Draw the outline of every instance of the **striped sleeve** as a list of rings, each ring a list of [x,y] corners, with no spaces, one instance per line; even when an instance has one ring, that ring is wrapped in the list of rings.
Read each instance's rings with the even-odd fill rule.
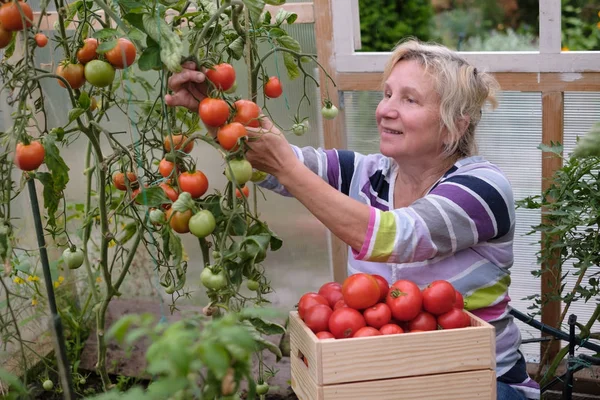
[[[351,151],[343,150],[324,150],[320,148],[306,147],[301,148],[293,145],[291,145],[296,157],[300,160],[312,171],[326,181],[329,185],[347,195],[356,169],[356,165],[362,155]],[[291,196],[287,190],[280,184],[274,176],[269,175],[266,179],[260,182],[259,185],[264,188],[285,196]]]
[[[443,181],[428,194],[407,207],[390,211],[382,211],[372,207],[366,238],[360,251],[354,250],[355,259],[368,261],[400,263],[424,261],[439,256],[452,254],[481,242],[511,240],[514,227],[514,211],[512,190],[508,181],[499,171],[486,168],[452,176]]]

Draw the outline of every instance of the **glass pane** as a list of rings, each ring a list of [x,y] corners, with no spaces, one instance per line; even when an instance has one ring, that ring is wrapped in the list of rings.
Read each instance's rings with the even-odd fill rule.
[[[597,0],[568,0],[562,2],[562,16],[561,20],[562,28],[562,51],[573,51],[600,50],[600,6]]]
[[[600,121],[600,93],[596,92],[565,92],[564,97],[564,154],[569,155],[573,150],[576,144],[577,137],[583,137],[591,128],[593,124]],[[572,312],[578,316],[577,322],[586,324],[594,311],[597,301],[591,299],[587,304],[582,301],[571,303],[567,317],[564,322],[562,328],[567,331],[569,330],[567,322],[568,317]],[[570,293],[579,277],[573,274],[580,270],[573,266],[573,262],[567,262],[563,267],[563,274],[568,273],[565,279],[565,286],[564,293]],[[593,332],[600,330],[600,322],[596,321],[592,329]],[[587,282],[591,275],[589,271],[583,281],[582,286],[587,286]],[[579,348],[577,352],[582,351],[592,354],[593,352]],[[568,344],[564,341],[563,345]]]
[[[539,194],[541,186],[541,153],[537,148],[542,139],[541,132],[541,93],[501,92],[499,98],[499,108],[492,112],[485,111],[477,133],[479,153],[500,167],[512,183],[515,199],[521,199],[527,196]],[[531,302],[522,298],[539,292],[539,284],[532,285],[532,276],[530,271],[536,268],[536,256],[538,235],[527,235],[532,225],[539,223],[541,215],[539,210],[527,210],[517,209],[516,214],[517,223],[514,244],[515,261],[511,271],[512,282],[510,290],[511,305],[521,311],[526,312]],[[352,150],[367,154],[379,152],[379,138],[375,120],[375,109],[381,97],[381,92],[343,92],[343,99],[348,147]],[[539,355],[539,344],[525,344],[522,349],[530,361]],[[523,338],[539,337],[539,332],[524,324],[519,323]]]
[[[359,0],[362,51],[390,51],[399,40],[411,36],[427,41],[435,41],[461,51],[535,51],[539,48],[538,41],[538,26],[539,6],[537,1],[466,0],[462,1],[441,0],[427,1],[414,0],[401,2],[389,0],[375,1]]]

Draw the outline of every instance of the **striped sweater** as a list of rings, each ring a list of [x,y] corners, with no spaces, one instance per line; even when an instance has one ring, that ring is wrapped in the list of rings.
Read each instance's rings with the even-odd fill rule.
[[[361,249],[349,249],[348,274],[361,272],[379,274],[392,283],[399,279],[410,279],[422,288],[434,280],[441,279],[449,281],[464,296],[466,309],[493,325],[496,330],[497,377],[532,399],[539,399],[539,386],[526,374],[524,358],[518,350],[521,342],[521,333],[508,312],[510,275],[509,269],[513,263],[513,240],[515,225],[514,203],[511,185],[499,168],[478,156],[463,159],[454,164],[426,195],[407,207],[393,209],[394,186],[398,165],[391,159],[379,154],[365,156],[351,151],[327,150],[292,146],[298,158],[310,169],[333,187],[352,198],[370,206],[370,218],[365,240]],[[273,176],[269,176],[261,186],[286,196],[291,196]]]

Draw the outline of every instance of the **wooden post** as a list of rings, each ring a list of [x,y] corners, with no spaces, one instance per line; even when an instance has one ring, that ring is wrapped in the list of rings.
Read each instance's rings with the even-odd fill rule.
[[[551,299],[555,296],[559,295],[561,270],[556,257],[551,263],[542,265],[541,293],[543,302],[541,319],[543,323],[558,328],[562,305],[560,300]],[[564,107],[563,92],[542,92],[542,142],[548,145],[552,142],[558,142],[563,143]],[[562,159],[555,154],[544,153],[542,161],[542,192],[551,187],[553,174],[562,167]],[[541,342],[541,356],[549,349],[549,359],[553,359],[560,349],[560,341]]]
[[[333,26],[331,5],[329,0],[314,0],[315,29],[315,33],[317,48],[317,56],[319,61],[335,81],[337,77],[335,62],[333,34]],[[340,106],[340,114],[333,120],[327,120],[323,119],[324,143],[324,147],[329,149],[334,148],[345,148],[345,144],[344,113]],[[333,269],[333,279],[341,283],[345,278],[347,274],[347,245],[338,238],[331,234],[331,249]],[[321,100],[328,98],[334,104],[339,106],[339,94],[338,90],[331,82],[324,73],[319,73]]]

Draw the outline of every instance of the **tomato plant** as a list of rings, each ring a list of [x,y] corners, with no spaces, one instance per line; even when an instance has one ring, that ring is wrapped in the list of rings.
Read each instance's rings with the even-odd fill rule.
[[[325,104],[321,110],[321,113],[324,119],[333,119],[337,116],[339,111],[338,111],[337,107],[330,102],[331,101],[326,101]]]
[[[115,75],[115,69],[109,63],[99,60],[92,60],[85,64],[84,71],[85,79],[92,85],[98,87],[104,87],[109,85],[113,82]]]
[[[193,150],[194,146],[194,141],[189,141],[186,145],[183,150],[180,147],[187,141],[187,137],[183,135],[177,134],[173,134],[171,141],[171,137],[165,137],[163,144],[164,149],[167,153],[171,152],[172,147],[172,143],[175,143],[175,150],[180,150],[189,154]]]
[[[205,98],[200,102],[198,112],[200,117],[204,124],[211,127],[218,127],[226,123],[229,117],[229,111],[230,113],[229,105],[225,101],[221,99],[211,98]]]
[[[15,165],[19,168],[24,171],[32,171],[36,169],[44,162],[45,154],[45,150],[43,146],[40,142],[35,141],[28,144],[21,143],[17,144],[14,161]]]
[[[237,159],[235,160],[230,160],[228,168],[226,165],[225,175],[229,181],[235,181],[239,185],[243,185],[251,179],[252,175],[252,166],[247,160],[243,159],[239,160]]]
[[[233,122],[238,122],[245,126],[257,128],[260,126],[259,116],[261,111],[258,105],[252,101],[243,99],[235,102],[234,105],[234,110],[235,114],[233,118]]]
[[[180,174],[178,180],[181,191],[190,193],[193,198],[199,198],[205,194],[208,189],[209,184],[207,178],[203,172],[199,171],[189,172],[190,171]]]
[[[226,63],[222,63],[214,66],[206,71],[206,75],[209,80],[219,89],[225,91],[229,90],[234,84],[236,80],[236,75],[235,70],[230,64]]]
[[[204,238],[211,234],[214,230],[216,226],[216,222],[214,216],[210,211],[206,210],[201,210],[195,214],[191,217],[188,224],[190,232],[194,235],[200,238]]]
[[[239,138],[246,136],[246,129],[240,122],[234,122],[220,127],[217,134],[217,138],[220,145],[226,150],[231,150],[235,148],[237,144]]]
[[[378,283],[371,275],[363,273],[360,273],[349,276],[344,282],[342,288],[343,299],[348,306],[357,309],[365,309],[374,305],[377,303],[380,297],[380,289]]]
[[[63,251],[62,257],[65,263],[69,269],[78,269],[83,264],[84,258],[84,252],[80,249],[72,249],[68,248]]]
[[[46,46],[48,42],[48,38],[45,34],[39,33],[34,36],[34,40],[35,40],[38,47],[42,48]]]
[[[192,216],[192,211],[188,210],[183,212],[174,211],[172,208],[167,211],[166,216],[172,229],[179,233],[186,233],[190,232],[189,223]]]
[[[0,8],[0,24],[2,24],[3,28],[9,31],[18,31],[22,30],[26,27],[28,28],[32,26],[33,22],[33,12],[30,6],[26,3],[22,1],[11,1],[3,4]]]
[[[240,190],[236,188],[236,197],[240,199],[249,197],[250,193],[248,186],[243,186],[241,192]]]
[[[276,98],[280,97],[283,92],[282,86],[280,81],[279,78],[275,77],[270,77],[267,82],[264,86],[264,92],[267,97],[272,98]]]
[[[84,67],[82,64],[74,64],[66,62],[58,66],[56,70],[56,74],[64,78],[68,83],[72,89],[77,89],[81,87],[85,84]],[[59,79],[58,82],[61,87],[66,87],[63,81]]]
[[[119,38],[115,46],[104,54],[106,59],[114,68],[121,69],[127,68],[133,64],[135,60],[137,52],[135,47],[133,43],[129,40],[125,38]]]
[[[113,175],[113,183],[117,189],[124,191],[127,190],[125,173],[121,172],[118,172]],[[127,172],[127,179],[131,187],[137,187],[137,177],[135,173],[131,172]]]
[[[98,40],[94,38],[86,38],[82,47],[76,51],[76,55],[77,59],[81,64],[85,64],[97,58],[97,49],[99,45]]]

